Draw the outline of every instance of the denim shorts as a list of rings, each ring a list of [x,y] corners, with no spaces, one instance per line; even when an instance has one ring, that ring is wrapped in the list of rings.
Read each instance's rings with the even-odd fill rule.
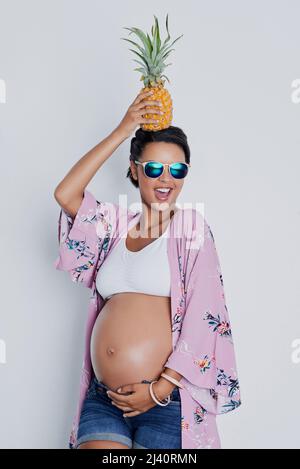
[[[82,405],[75,449],[82,443],[94,440],[108,440],[121,443],[126,445],[130,448],[153,449],[170,449],[181,448],[181,406],[180,393],[178,387],[174,388],[170,396],[170,403],[166,406],[161,406],[157,404],[153,407],[142,413],[131,417],[123,417],[123,411],[111,403],[111,399],[105,392],[110,388],[93,376],[91,380],[90,385]],[[142,383],[151,383],[147,380],[143,380]]]

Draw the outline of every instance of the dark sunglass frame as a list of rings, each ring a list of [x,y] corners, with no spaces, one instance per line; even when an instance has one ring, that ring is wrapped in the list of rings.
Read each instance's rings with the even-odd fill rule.
[[[134,160],[135,163],[138,164],[142,165],[144,174],[147,177],[153,179],[155,179],[159,177],[163,174],[164,168],[166,166],[168,166],[169,174],[176,179],[183,179],[187,176],[189,168],[191,167],[191,164],[189,164],[185,162],[176,162],[168,164],[169,163],[163,163],[152,160],[143,162],[137,161],[139,160]],[[153,163],[162,165],[163,169],[163,170],[159,175],[155,176],[150,176],[146,174],[146,165],[150,163]],[[186,174],[182,177],[184,178],[177,178],[171,173],[172,166],[176,165],[179,163],[186,166],[187,167]]]

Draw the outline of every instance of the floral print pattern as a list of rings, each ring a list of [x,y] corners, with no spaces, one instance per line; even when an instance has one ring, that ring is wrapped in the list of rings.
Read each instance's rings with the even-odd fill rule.
[[[202,422],[203,422],[205,414],[207,411],[206,409],[199,404],[196,408],[194,415],[195,423],[198,424]]]
[[[210,369],[211,363],[211,362],[208,357],[208,355],[204,355],[206,356],[202,359],[196,360],[195,358],[194,362],[199,368],[201,373],[205,373],[206,370]]]
[[[221,321],[220,314],[218,314],[216,318],[211,314],[209,312],[205,312],[204,320],[208,320],[208,322],[209,326],[213,327],[213,331],[218,333],[221,337],[224,337],[231,338],[231,331],[229,323],[225,320]]]

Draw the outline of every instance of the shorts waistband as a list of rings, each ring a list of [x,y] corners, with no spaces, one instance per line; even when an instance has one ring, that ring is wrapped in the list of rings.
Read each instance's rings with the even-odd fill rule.
[[[180,400],[180,392],[178,387],[176,386],[173,390],[170,395],[170,399],[173,400]],[[95,385],[106,390],[107,390],[111,389],[101,381],[100,382],[94,374],[93,379]],[[142,380],[141,383],[151,383],[151,381],[147,380]]]

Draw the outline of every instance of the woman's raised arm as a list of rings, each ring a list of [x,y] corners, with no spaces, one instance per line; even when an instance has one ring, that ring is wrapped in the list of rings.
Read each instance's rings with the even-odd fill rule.
[[[145,105],[158,104],[154,101],[143,100],[153,92],[140,92],[128,109],[119,125],[105,138],[81,158],[71,169],[55,189],[54,196],[60,206],[73,217],[75,217],[82,202],[84,190],[98,170],[103,164],[113,153],[124,140],[128,138],[138,125],[145,122],[149,123],[155,120],[142,117],[143,113],[158,113],[155,109],[146,109]]]
[[[59,183],[54,192],[54,196],[59,205],[73,217],[75,217],[82,202],[84,190],[98,170],[103,164],[112,154],[118,146],[122,143],[125,138],[119,129],[117,128],[81,158],[70,170],[60,183]]]

